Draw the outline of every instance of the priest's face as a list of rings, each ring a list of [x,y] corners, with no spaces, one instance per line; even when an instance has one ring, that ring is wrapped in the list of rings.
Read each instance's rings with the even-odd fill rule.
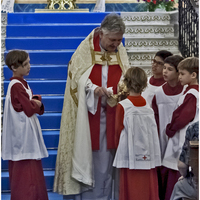
[[[101,47],[109,52],[115,52],[117,48],[120,44],[123,38],[123,33],[119,32],[102,31],[101,29],[100,34],[100,43]]]

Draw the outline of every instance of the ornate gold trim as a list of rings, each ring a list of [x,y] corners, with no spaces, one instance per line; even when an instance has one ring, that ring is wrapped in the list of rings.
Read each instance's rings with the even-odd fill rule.
[[[77,94],[77,87],[73,89],[72,89],[70,85],[70,94],[73,100],[77,107],[78,105],[78,100],[75,94],[76,92]],[[69,73],[69,77],[72,81],[72,75],[71,71],[67,72]]]
[[[48,3],[47,8],[51,10],[52,9],[54,10],[55,9],[55,5],[57,4],[60,6],[56,9],[61,10],[70,9],[68,10],[75,9],[76,7],[75,1],[77,0],[47,0]],[[67,4],[68,8],[65,7]]]
[[[116,53],[100,52],[94,51],[91,47],[92,62],[93,66],[94,64],[105,65],[114,65],[118,64],[117,54]]]
[[[116,58],[117,56],[117,61],[120,66],[123,72],[124,70],[123,65],[120,58],[119,52],[118,50],[117,54]]]
[[[72,79],[72,74],[70,70],[69,73],[69,78]]]
[[[70,87],[70,93],[74,102],[78,108],[78,100],[75,94],[76,92],[77,94],[77,88],[73,89]]]

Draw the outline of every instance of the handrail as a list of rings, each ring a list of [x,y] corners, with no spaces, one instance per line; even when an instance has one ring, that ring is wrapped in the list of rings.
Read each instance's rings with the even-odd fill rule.
[[[183,57],[199,57],[199,26],[198,1],[192,0],[179,0],[179,49]]]
[[[198,15],[199,15],[199,0],[190,0],[190,1],[192,5],[195,9]]]

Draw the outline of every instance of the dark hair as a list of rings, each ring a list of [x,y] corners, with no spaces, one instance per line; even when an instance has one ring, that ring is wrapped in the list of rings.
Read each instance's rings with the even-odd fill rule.
[[[13,70],[14,67],[15,69],[21,66],[23,67],[22,65],[24,61],[28,58],[29,54],[25,51],[21,50],[11,50],[11,52],[10,50],[6,56],[5,61],[6,65],[10,68],[9,69]]]
[[[186,58],[179,63],[177,68],[183,70],[187,70],[191,75],[194,71],[196,74],[198,82],[199,80],[199,58],[195,57],[189,57],[187,58]]]
[[[129,68],[126,72],[124,76],[124,82],[126,86],[129,91],[132,90],[137,93],[142,93],[142,91],[146,88],[147,84],[147,76],[145,72],[142,68],[138,67],[132,67],[130,68]]]
[[[166,57],[170,56],[174,55],[170,52],[166,50],[162,50],[158,51],[155,55],[156,58],[156,56],[160,57],[164,62],[165,58],[168,58]]]
[[[105,17],[101,23],[100,29],[104,31],[116,32],[120,32],[124,33],[125,31],[125,25],[122,18],[121,17],[121,16],[115,13],[110,13],[112,14],[109,14]]]
[[[180,62],[184,59],[182,56],[178,55],[172,55],[174,56],[170,56],[165,59],[164,62],[165,63],[169,64],[169,65],[174,67],[178,73],[178,68],[177,67]]]

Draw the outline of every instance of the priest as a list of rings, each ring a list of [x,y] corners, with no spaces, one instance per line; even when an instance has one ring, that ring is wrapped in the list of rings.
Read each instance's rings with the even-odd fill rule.
[[[109,200],[114,197],[114,171],[112,166],[115,153],[114,139],[115,125],[115,112],[116,106],[108,104],[111,95],[117,94],[117,86],[129,66],[128,57],[125,48],[122,43],[123,35],[125,31],[125,25],[122,19],[118,14],[113,13],[106,16],[102,22],[100,27],[93,30],[79,46],[72,56],[68,66],[68,75],[64,99],[61,122],[59,144],[56,165],[54,185],[54,192],[64,195],[63,199],[72,199],[72,194],[74,199],[79,200]]]

